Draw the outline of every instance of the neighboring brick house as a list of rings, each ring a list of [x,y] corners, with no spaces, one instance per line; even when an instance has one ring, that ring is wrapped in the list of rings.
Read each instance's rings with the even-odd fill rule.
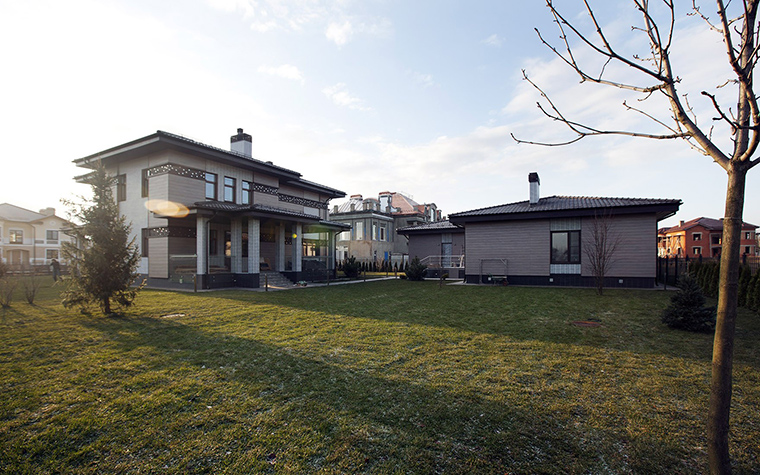
[[[441,212],[434,203],[419,204],[410,197],[401,193],[385,191],[379,194],[378,198],[363,198],[361,194],[352,195],[347,202],[334,206],[329,219],[351,226],[351,229],[343,232],[337,237],[337,259],[342,260],[352,256],[361,262],[374,262],[379,263],[383,261],[401,265],[408,261],[410,255],[407,239],[402,236],[397,236],[395,231],[399,228],[412,226],[441,220]]]
[[[61,246],[63,242],[69,241],[73,242],[73,238],[65,234],[64,230],[70,226],[68,221],[55,215],[55,208],[46,208],[36,212],[3,202],[0,206],[0,259],[5,263],[13,267],[21,268],[32,265],[37,266],[49,266],[53,258],[61,261]]]
[[[268,272],[266,282],[281,278],[274,273],[281,274],[293,281],[322,279],[335,272],[334,236],[347,226],[328,221],[328,206],[331,199],[345,196],[344,192],[305,180],[295,171],[252,158],[251,136],[239,129],[231,138],[231,150],[225,150],[162,131],[74,161],[78,166],[91,169],[100,162],[117,181],[114,194],[121,212],[132,225],[132,234],[139,246],[142,257],[138,270],[151,286],[212,288],[231,287],[259,287],[264,285],[262,274]]]
[[[656,270],[657,222],[675,214],[681,204],[681,200],[667,199],[618,198],[558,196],[539,198],[539,180],[537,172],[529,175],[530,191],[529,200],[448,215],[452,224],[465,228],[465,278],[468,283],[486,283],[505,278],[511,284],[525,285],[594,286],[594,281],[586,246],[592,236],[596,219],[609,219],[611,239],[618,241],[618,247],[605,281],[605,286],[650,288],[655,286]]]
[[[722,248],[722,240],[723,224],[722,219],[701,217],[686,221],[682,221],[676,226],[668,228],[663,228],[658,231],[658,257],[683,257],[696,258],[700,256],[712,258],[720,256]],[[756,232],[757,226],[744,222],[742,225],[740,255],[753,256],[757,254],[757,239]]]

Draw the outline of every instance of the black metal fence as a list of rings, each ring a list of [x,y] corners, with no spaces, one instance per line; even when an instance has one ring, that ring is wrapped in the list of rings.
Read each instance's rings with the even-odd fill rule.
[[[720,258],[704,258],[700,256],[699,258],[677,257],[657,257],[657,283],[667,285],[677,285],[680,276],[687,272],[689,264],[693,262],[706,263],[713,262],[718,263]],[[748,265],[753,275],[760,270],[760,256],[754,256],[742,255],[742,265]]]

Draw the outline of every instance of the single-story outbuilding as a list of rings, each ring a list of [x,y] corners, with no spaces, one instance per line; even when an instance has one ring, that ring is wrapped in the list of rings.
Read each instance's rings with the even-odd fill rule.
[[[469,283],[489,283],[504,279],[510,284],[531,285],[594,286],[590,252],[600,224],[606,224],[608,242],[617,244],[605,280],[605,286],[650,288],[655,286],[657,247],[657,223],[675,214],[682,201],[677,199],[616,198],[600,197],[554,196],[539,198],[540,181],[537,173],[529,174],[530,200],[456,213],[448,217],[452,225],[465,228],[465,280]]]
[[[428,277],[439,277],[446,272],[451,278],[464,278],[465,230],[461,227],[453,225],[450,221],[445,220],[400,228],[396,232],[408,239],[410,259],[417,257],[428,267]]]

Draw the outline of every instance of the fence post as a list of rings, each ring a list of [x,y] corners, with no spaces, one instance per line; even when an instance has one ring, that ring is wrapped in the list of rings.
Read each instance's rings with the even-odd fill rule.
[[[666,291],[669,277],[669,256],[665,256],[665,266],[664,287]]]

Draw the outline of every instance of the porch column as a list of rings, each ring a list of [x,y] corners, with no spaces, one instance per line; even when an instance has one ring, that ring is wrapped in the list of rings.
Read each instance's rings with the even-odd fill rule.
[[[260,274],[260,220],[248,218],[248,273],[253,274]]]
[[[209,218],[200,216],[197,216],[196,221],[196,274],[201,275],[205,275],[207,271],[208,255],[207,257],[208,241],[208,226]]]
[[[294,228],[294,232],[296,236],[292,241],[293,269],[294,272],[301,272],[302,268],[302,239],[303,241],[302,231],[303,227],[301,223],[297,223]]]
[[[279,224],[277,228],[276,266],[276,270],[279,272],[283,272],[285,269],[285,224]]]
[[[234,274],[242,273],[242,223],[240,218],[233,218],[230,223],[231,241],[231,272]]]

